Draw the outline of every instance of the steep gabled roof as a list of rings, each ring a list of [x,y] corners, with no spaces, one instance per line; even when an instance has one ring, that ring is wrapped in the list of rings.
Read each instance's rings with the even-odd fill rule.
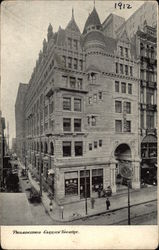
[[[62,47],[65,43],[66,35],[65,36],[65,31],[63,28],[62,30],[60,26],[57,34],[56,43],[56,44],[60,46],[62,45]]]
[[[97,26],[101,28],[102,28],[102,26],[97,12],[94,6],[92,13],[91,11],[91,13],[88,17],[86,22],[85,25],[84,29],[83,34],[86,33],[87,28],[92,25],[96,26],[97,28]]]
[[[66,30],[70,30],[75,32],[80,33],[79,27],[77,25],[74,18],[74,13],[72,9],[72,17],[68,24],[66,28]]]

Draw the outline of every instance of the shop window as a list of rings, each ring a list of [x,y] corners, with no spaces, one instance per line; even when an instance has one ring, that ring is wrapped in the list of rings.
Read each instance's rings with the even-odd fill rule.
[[[126,93],[126,83],[122,82],[121,85],[121,91],[122,93]]]
[[[122,121],[120,120],[115,120],[115,131],[118,132],[122,132]]]
[[[102,147],[102,140],[99,140],[99,147]]]
[[[97,148],[97,141],[94,141],[94,148]]]
[[[120,101],[115,101],[115,112],[117,113],[121,113],[122,111],[122,102]]]
[[[119,92],[119,81],[115,81],[115,92]]]
[[[74,111],[81,111],[81,99],[74,98]]]
[[[63,110],[71,110],[71,98],[65,97],[63,97]]]
[[[93,169],[92,172],[92,192],[98,192],[99,188],[101,191],[103,188],[103,169]]]
[[[120,64],[120,74],[123,74],[123,64]]]
[[[77,132],[81,132],[81,119],[74,119],[74,131]]]
[[[129,83],[128,86],[128,94],[132,94],[132,84]]]
[[[78,172],[74,171],[75,172],[67,172],[64,174],[65,178],[65,195],[78,195]]]
[[[71,142],[67,141],[65,142],[63,142],[63,157],[67,157],[71,156]]]
[[[83,142],[79,141],[77,142],[75,142],[75,156],[82,156],[83,154]]]
[[[66,132],[70,132],[71,130],[71,118],[63,118],[63,131]]]
[[[92,143],[89,143],[89,151],[92,151]]]
[[[70,77],[70,87],[74,89],[76,86],[76,78],[74,77]]]
[[[101,90],[98,94],[99,100],[102,100],[102,96],[103,98],[102,94]]]
[[[52,141],[50,144],[50,154],[53,155],[54,155],[54,146]]]
[[[126,102],[126,112],[127,114],[131,114],[131,103],[130,102]]]

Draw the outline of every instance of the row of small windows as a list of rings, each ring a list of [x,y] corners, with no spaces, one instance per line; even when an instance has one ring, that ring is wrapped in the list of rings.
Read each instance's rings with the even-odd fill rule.
[[[50,142],[50,150],[48,150],[48,143],[46,142],[42,143],[44,142],[41,142],[41,152],[46,154],[49,153],[52,155],[54,155],[54,146],[53,142]],[[33,143],[30,145],[30,149],[34,150],[38,152],[40,151],[40,144],[38,141],[37,143]]]
[[[79,60],[76,58],[68,57],[64,56],[62,57],[63,59],[63,63],[64,67],[68,67],[68,68],[82,71],[83,69],[83,60]]]
[[[133,70],[132,66],[131,66],[120,64],[116,62],[116,73],[119,74],[117,73],[128,75],[133,76]]]
[[[125,112],[123,113],[131,114],[131,102],[123,102],[123,106],[122,103],[122,101],[115,101],[115,111],[116,113],[120,113]]]
[[[99,146],[100,147],[102,147],[102,140],[97,141],[99,142],[95,141],[94,142],[93,144],[91,143],[89,143],[89,151],[92,151],[94,145],[94,149],[95,149]]]
[[[128,83],[127,85],[125,82],[121,82],[121,85],[119,81],[115,81],[115,92],[119,92],[124,93],[132,94],[132,84]]]
[[[78,40],[70,38],[68,38],[68,42],[67,45],[68,43],[68,48],[71,49],[79,50],[78,49]]]
[[[63,118],[63,131],[66,132],[71,132],[71,118]],[[81,123],[82,125],[81,119],[74,119],[74,132],[81,132]]]
[[[63,97],[63,110],[66,110],[71,111],[72,110],[71,103],[71,98],[69,97]],[[81,99],[77,98],[74,98],[74,111],[81,111]]]
[[[155,50],[153,46],[150,47],[148,44],[147,46],[142,43],[140,43],[140,52],[141,56],[145,56],[153,58],[155,58]]]
[[[94,94],[93,96],[88,97],[88,104],[92,104],[93,102],[96,103],[97,103],[98,100],[102,100],[103,99],[103,95],[102,91],[99,91],[98,94]]]
[[[73,89],[77,89],[75,88],[82,89],[83,87],[83,79],[81,78],[70,77],[66,76],[62,76],[62,80],[66,87],[68,87],[68,86]]]
[[[124,57],[128,57],[128,48],[127,48],[120,46],[119,45],[120,52],[120,56],[122,57],[126,56]]]
[[[115,131],[118,132],[131,132],[131,121],[125,120],[123,123],[122,120],[115,120]]]

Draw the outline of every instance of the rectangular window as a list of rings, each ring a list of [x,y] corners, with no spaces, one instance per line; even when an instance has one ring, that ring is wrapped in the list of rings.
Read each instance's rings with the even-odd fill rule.
[[[93,115],[91,120],[92,122],[91,121],[92,126],[96,126],[96,117],[94,116]]]
[[[131,132],[131,121],[126,121],[126,132]]]
[[[77,40],[73,40],[73,46],[76,51],[78,48],[78,41]]]
[[[72,68],[72,58],[70,57],[68,57],[68,68]]]
[[[154,90],[152,89],[147,89],[147,94],[146,92],[147,101],[146,99],[147,104],[151,104],[152,106],[154,103]]]
[[[68,38],[68,45],[69,49],[72,49],[72,39],[70,38]]]
[[[83,61],[81,59],[79,62],[79,70],[83,71],[81,70],[83,70]]]
[[[88,103],[91,104],[92,104],[92,97],[88,97]]]
[[[63,110],[71,110],[71,98],[65,97],[63,97]]]
[[[127,114],[131,114],[131,103],[130,102],[126,102],[126,112]]]
[[[83,154],[83,142],[81,141],[77,141],[79,142],[75,142],[75,156],[82,156]]]
[[[70,132],[71,130],[71,118],[63,118],[63,131],[66,132]]]
[[[79,78],[78,78],[77,83],[77,87],[78,89],[82,89],[83,85],[83,79]]]
[[[67,141],[64,141],[63,144],[63,157],[67,157],[71,156],[71,142]]]
[[[118,63],[116,63],[116,71],[117,75],[119,72],[118,67]]]
[[[73,90],[76,86],[76,78],[72,77],[70,77],[70,88],[73,88]]]
[[[99,140],[99,147],[102,147],[102,140]]]
[[[115,120],[115,131],[118,132],[122,132],[122,121],[120,120]]]
[[[133,76],[133,69],[131,65],[130,68],[130,76]]]
[[[115,112],[117,113],[121,113],[122,111],[122,102],[120,101],[115,101]]]
[[[97,141],[94,141],[94,148],[97,148]]]
[[[74,102],[74,111],[81,111],[81,99],[76,99],[75,97]]]
[[[53,101],[49,104],[49,114],[53,113],[54,104]]]
[[[67,87],[68,79],[68,77],[66,76],[62,76],[62,81],[65,87]]]
[[[128,75],[128,65],[125,65],[125,75]]]
[[[115,92],[119,92],[119,81],[115,81]]]
[[[78,195],[78,172],[67,172],[69,173],[65,173],[65,193],[66,197],[68,195]]]
[[[123,56],[123,48],[124,47],[120,46],[120,56]]]
[[[76,58],[74,60],[74,69],[77,69],[78,66],[77,63],[78,62]]]
[[[65,68],[66,66],[66,56],[64,56],[62,57],[63,65]]]
[[[92,143],[89,143],[89,151],[92,151]]]
[[[44,113],[46,118],[48,115],[48,106],[45,106]]]
[[[123,74],[123,64],[120,64],[120,74]]]
[[[81,132],[81,119],[74,119],[74,131],[77,132]]]
[[[141,121],[141,126],[140,124],[141,128],[144,128],[144,113],[145,112],[141,111],[140,110],[141,115],[140,119],[141,117],[140,123]]]
[[[126,83],[122,82],[121,85],[121,91],[122,93],[126,93]]]
[[[128,48],[125,48],[125,56],[128,57]]]
[[[99,100],[103,99],[102,98],[102,92],[101,91],[97,94],[99,94]]]
[[[147,111],[146,118],[147,123],[146,121],[147,125],[146,123],[147,127],[147,128],[151,128],[149,129],[154,128],[154,112],[152,111]]]
[[[94,94],[93,98],[95,103],[97,102],[97,94]]]
[[[128,94],[132,94],[132,84],[129,83],[128,86]]]

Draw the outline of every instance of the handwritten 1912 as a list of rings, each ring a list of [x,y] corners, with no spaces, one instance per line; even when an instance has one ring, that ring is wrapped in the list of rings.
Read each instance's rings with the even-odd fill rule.
[[[116,8],[114,9],[121,9],[119,10],[124,9],[130,9],[133,7],[129,4],[125,4],[127,3],[118,2],[120,3],[115,3],[114,7]]]

